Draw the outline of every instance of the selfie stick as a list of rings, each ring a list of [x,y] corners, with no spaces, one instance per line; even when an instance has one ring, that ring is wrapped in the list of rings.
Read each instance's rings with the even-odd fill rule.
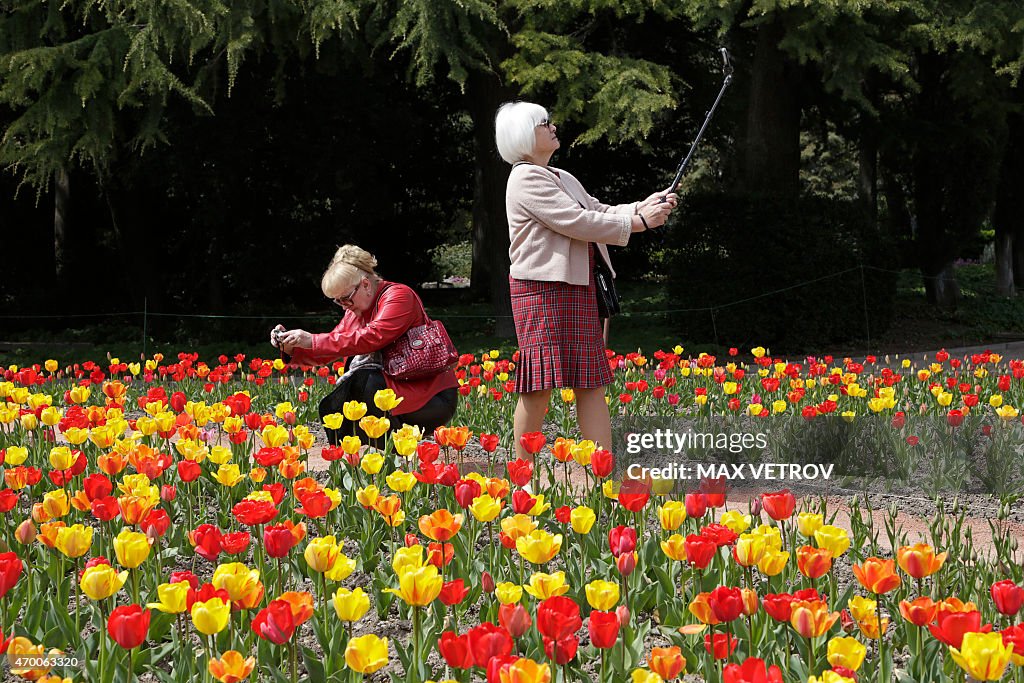
[[[706,117],[691,147],[679,166],[674,179],[668,190],[668,195],[675,192],[696,149],[712,118],[726,90],[731,83],[734,71],[728,51],[724,47],[720,49],[723,63],[722,67],[725,78],[720,91]],[[667,200],[663,197],[662,201]]]

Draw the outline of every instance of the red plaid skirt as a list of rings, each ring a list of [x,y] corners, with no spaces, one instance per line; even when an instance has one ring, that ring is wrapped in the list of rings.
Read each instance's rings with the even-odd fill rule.
[[[564,282],[534,281],[510,278],[511,301],[519,348],[519,358],[515,378],[515,392],[523,393],[556,388],[596,388],[611,384],[613,377],[606,357],[602,329],[598,313],[593,273],[594,247],[590,244],[591,275],[588,286],[572,285]]]

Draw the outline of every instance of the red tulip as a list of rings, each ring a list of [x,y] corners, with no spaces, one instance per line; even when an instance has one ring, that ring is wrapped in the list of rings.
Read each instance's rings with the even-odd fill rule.
[[[795,598],[790,594],[784,593],[782,594],[769,594],[764,596],[762,603],[765,611],[770,617],[776,621],[784,623],[789,623],[792,609],[792,604]]]
[[[5,513],[11,511],[17,503],[20,495],[18,491],[9,488],[0,491],[0,513]]]
[[[713,612],[720,622],[730,622],[738,618],[743,611],[743,603],[742,594],[739,588],[720,586],[711,591],[709,602]]]
[[[724,633],[715,633],[713,640],[711,634],[705,635],[704,642],[706,651],[713,656],[714,659],[724,659],[731,655],[735,650],[738,642],[735,637]]]
[[[717,551],[717,545],[711,540],[705,537],[692,534],[687,536],[684,545],[687,559],[691,565],[701,569],[706,568]]]
[[[295,537],[287,526],[283,524],[279,524],[264,527],[264,546],[268,557],[275,558],[285,557],[292,547],[296,545],[297,541]]]
[[[621,485],[618,497],[618,503],[625,509],[631,512],[638,512],[642,510],[650,499],[649,486],[644,482],[637,480],[627,480]]]
[[[767,668],[763,660],[756,658],[748,658],[741,664],[728,664],[723,671],[723,683],[783,683],[782,675],[778,666],[773,665]]]
[[[526,633],[532,624],[531,618],[529,614],[523,606],[519,604],[502,604],[499,608],[498,614],[499,624],[508,631],[512,638],[517,638]]]
[[[520,489],[513,492],[512,497],[512,508],[514,513],[519,514],[527,514],[536,505],[537,499],[524,490]]]
[[[278,511],[274,504],[270,501],[262,500],[258,501],[250,500],[243,500],[232,507],[232,512],[241,524],[248,526],[253,526],[266,524],[273,520],[277,515]]]
[[[146,639],[150,622],[150,612],[139,605],[133,604],[125,606],[116,607],[110,614],[107,624],[107,630],[111,638],[122,648],[131,649],[142,644]]]
[[[637,531],[633,528],[620,525],[609,530],[609,544],[611,552],[616,557],[624,553],[631,553],[636,549],[637,537]]]
[[[221,538],[221,545],[224,552],[230,555],[236,555],[242,553],[248,548],[251,538],[249,532],[245,531],[240,531],[223,534]]]
[[[700,535],[713,541],[717,547],[722,547],[733,544],[739,536],[725,525],[715,523],[707,525],[701,529]]]
[[[451,631],[445,631],[441,636],[438,642],[438,649],[441,655],[449,666],[459,669],[469,669],[475,664],[470,646],[468,635],[457,635]]]
[[[487,676],[487,683],[502,683],[500,675],[503,671],[507,672],[509,667],[521,658],[513,655],[507,655],[505,656],[493,657],[488,663],[486,668]]]
[[[573,634],[582,626],[579,607],[572,599],[565,596],[555,596],[542,601],[537,609],[537,627],[542,635],[557,640]]]
[[[556,641],[556,640],[544,636],[543,640],[545,655],[557,665],[564,665],[575,658],[579,642],[579,639],[574,635],[570,635]]]
[[[481,446],[486,452],[490,453],[495,451],[499,444],[499,437],[494,434],[488,434],[484,433],[479,435],[479,439]]]
[[[604,478],[610,475],[614,468],[614,456],[611,452],[604,449],[596,449],[591,457],[591,467],[594,474],[597,478]]]
[[[447,606],[455,605],[459,603],[468,595],[469,589],[465,587],[463,579],[456,579],[456,580],[445,582],[439,595],[440,600]]]
[[[468,508],[472,503],[475,498],[481,494],[481,487],[478,481],[470,479],[461,479],[454,484],[454,495],[457,503],[464,509]]]
[[[273,484],[264,484],[261,489],[270,493],[275,505],[280,505],[284,498],[286,491],[286,489],[283,483],[278,482]]]
[[[588,619],[588,632],[592,643],[596,648],[607,649],[613,647],[618,637],[619,629],[619,623],[618,616],[613,612],[592,611]]]
[[[201,466],[197,462],[189,460],[183,460],[178,462],[177,467],[179,477],[183,483],[187,483],[192,482],[200,476],[201,472]]]
[[[286,643],[290,640],[296,629],[291,606],[286,600],[272,600],[269,605],[258,613],[251,622],[251,627],[254,633],[261,638],[279,645]]]
[[[140,530],[150,536],[162,537],[170,527],[171,520],[168,514],[165,510],[158,508],[153,508],[140,523]]]
[[[296,513],[308,516],[312,518],[318,518],[325,517],[331,508],[332,502],[330,498],[321,489],[307,494],[300,500],[301,506],[295,509]]]
[[[522,487],[529,483],[533,474],[533,463],[521,458],[507,462],[507,468],[510,480],[514,485]]]
[[[84,478],[82,484],[83,491],[90,502],[97,499],[110,495],[113,489],[113,484],[107,477],[102,474],[96,473]]]
[[[1019,612],[1024,602],[1024,588],[1022,588],[1010,580],[1002,580],[991,585],[990,593],[997,610],[1002,614],[1008,616],[1014,616]]]
[[[520,438],[520,445],[531,455],[535,455],[541,451],[546,442],[546,438],[542,432],[531,432],[523,434]]]
[[[14,586],[18,581],[22,573],[23,569],[22,561],[15,552],[8,552],[0,553],[0,598],[3,598]]]
[[[780,521],[785,520],[790,518],[795,510],[796,500],[794,496],[788,488],[777,492],[762,494],[760,499],[764,510],[773,520]]]
[[[503,627],[497,626],[490,622],[484,622],[468,631],[467,636],[474,663],[481,667],[486,667],[491,658],[509,655],[512,651],[513,643],[511,635]]]
[[[211,583],[206,583],[198,587],[198,589],[194,587],[189,590],[186,597],[186,605],[189,611],[195,602],[206,602],[215,597],[219,597],[226,603],[231,602],[230,597],[226,589],[218,589]]]
[[[685,495],[684,499],[687,516],[690,518],[698,519],[704,516],[706,512],[708,504],[707,497],[702,493],[690,493]]]
[[[969,632],[988,633],[993,629],[991,624],[981,625],[981,615],[979,611],[961,612],[949,612],[940,610],[937,616],[936,623],[928,626],[930,631],[934,637],[949,646],[959,649],[961,648],[964,635]]]
[[[120,508],[117,499],[111,496],[108,496],[96,499],[91,502],[91,511],[93,515],[97,520],[106,522],[116,518],[120,513]]]
[[[203,524],[188,534],[189,539],[193,546],[196,554],[211,562],[216,562],[218,556],[223,549],[221,544],[222,534],[220,529],[210,524]]]
[[[558,522],[562,524],[570,524],[572,508],[566,505],[565,505],[555,509],[555,517]]]
[[[628,576],[635,570],[637,563],[637,552],[628,552],[618,555],[615,559],[616,567],[622,576]]]

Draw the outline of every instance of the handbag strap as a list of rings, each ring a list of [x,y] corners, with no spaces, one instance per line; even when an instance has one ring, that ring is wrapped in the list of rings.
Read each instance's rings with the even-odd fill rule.
[[[413,295],[423,316],[424,320],[423,324],[425,325],[430,323],[431,319],[427,314],[421,298],[410,288],[409,288]],[[378,293],[377,299],[375,303],[375,310],[379,310],[380,300],[385,290],[390,288],[394,283],[389,282],[387,285],[381,287],[381,289]],[[411,325],[409,329],[410,329],[416,325]]]

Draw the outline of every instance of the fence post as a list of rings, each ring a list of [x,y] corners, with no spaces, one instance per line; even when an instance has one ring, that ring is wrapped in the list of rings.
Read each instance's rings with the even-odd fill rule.
[[[862,289],[865,323],[868,347],[870,347],[871,343],[870,330],[869,315],[868,302],[866,292],[866,286],[864,270],[864,265],[860,264],[860,270]]]

